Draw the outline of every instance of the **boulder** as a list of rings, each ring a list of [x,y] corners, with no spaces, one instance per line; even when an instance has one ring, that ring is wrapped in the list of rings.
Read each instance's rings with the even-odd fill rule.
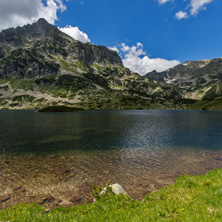
[[[113,193],[119,195],[119,194],[128,195],[126,191],[124,190],[122,186],[117,183],[115,184],[109,185],[109,187],[111,187]],[[106,188],[104,188],[103,191],[101,191],[100,195],[102,195],[106,193]]]
[[[118,195],[120,195],[118,194],[128,195],[126,191],[124,190],[122,186],[117,183],[116,184],[110,185],[108,186],[112,188],[112,192]]]

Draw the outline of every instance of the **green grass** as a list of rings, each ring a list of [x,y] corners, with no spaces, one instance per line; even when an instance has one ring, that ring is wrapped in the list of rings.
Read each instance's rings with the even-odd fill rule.
[[[222,221],[222,169],[216,169],[209,172],[205,175],[197,176],[188,176],[188,175],[178,178],[174,184],[161,189],[146,196],[143,201],[137,201],[133,200],[128,196],[110,194],[110,193],[101,197],[97,202],[83,205],[74,206],[69,208],[59,207],[55,208],[46,214],[45,208],[36,204],[19,204],[12,208],[0,211],[0,221],[44,222],[57,221],[61,222],[76,221],[93,221],[97,222],[112,221],[120,222],[124,221],[128,222],[131,221],[135,222],[146,221],[176,221],[211,222],[218,222]]]
[[[13,79],[9,79],[10,84],[12,88],[16,90],[17,89],[32,90],[33,90],[34,84],[34,82],[33,81],[23,80]]]
[[[191,109],[196,110],[222,110],[222,97],[215,97],[217,98],[209,99],[204,99],[199,101],[193,105],[192,104]]]

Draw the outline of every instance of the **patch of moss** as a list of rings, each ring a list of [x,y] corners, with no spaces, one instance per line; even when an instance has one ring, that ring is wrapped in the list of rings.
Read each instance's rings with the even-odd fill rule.
[[[46,76],[38,79],[36,80],[35,81],[36,84],[41,85],[50,85],[54,83],[56,78],[56,76],[55,76],[49,75],[51,76]]]
[[[23,80],[13,79],[9,79],[10,84],[12,88],[16,90],[17,89],[32,90],[33,90],[34,86],[34,82],[30,80],[31,81],[27,80]]]
[[[74,92],[79,90],[87,88],[91,86],[92,86],[92,84],[84,78],[78,76],[74,76],[70,75],[66,74],[68,75],[63,75],[58,78],[55,84],[55,86],[65,89],[65,90]]]
[[[28,95],[19,95],[21,96],[15,96],[12,100],[12,101],[25,102],[23,101],[28,102],[32,102],[35,98],[35,97]]]
[[[83,76],[88,79],[92,81],[93,83],[101,86],[105,88],[108,88],[109,85],[108,81],[103,77],[95,74],[91,72],[89,73],[84,73]]]
[[[15,103],[17,102],[9,104],[10,107],[16,107],[20,106],[20,103]]]

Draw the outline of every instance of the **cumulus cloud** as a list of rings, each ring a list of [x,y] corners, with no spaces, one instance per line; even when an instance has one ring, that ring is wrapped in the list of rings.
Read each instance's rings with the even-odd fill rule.
[[[175,18],[179,20],[187,18],[191,16],[196,16],[199,12],[201,10],[206,10],[206,5],[213,2],[215,0],[182,0],[187,3],[186,7],[183,10],[179,11],[175,14]],[[161,6],[162,5],[168,2],[174,2],[174,0],[158,0],[158,2]]]
[[[164,4],[172,0],[158,0],[159,4]]]
[[[76,40],[78,40],[84,43],[91,42],[87,34],[81,31],[80,31],[78,27],[73,27],[70,25],[68,26],[67,26],[63,28],[59,28],[59,30],[65,33],[70,36]]]
[[[210,3],[214,1],[212,0],[191,0],[191,1],[190,5],[191,9],[190,11],[191,15],[195,15],[201,10],[206,10],[206,6],[205,5]]]
[[[183,19],[188,18],[188,14],[186,12],[180,11],[175,14],[175,15],[178,20],[179,20]]]
[[[186,9],[184,9],[188,11],[187,12],[181,11],[177,12],[175,15],[175,17],[179,20],[186,18],[188,18],[190,16],[194,16],[198,14],[200,10],[206,10],[206,5],[214,1],[215,0],[190,0],[190,1],[187,5]]]
[[[144,50],[143,47],[142,43],[138,42],[135,46],[131,46],[131,47],[123,43],[118,47],[119,53],[121,55],[124,66],[135,72],[140,73],[138,74],[144,75],[149,72],[155,70],[159,72],[166,70],[179,64],[181,62],[177,60],[168,60],[161,58],[150,58]]]
[[[119,50],[117,47],[118,46],[111,46],[113,47],[108,47],[109,49],[117,52],[118,54]]]
[[[28,23],[32,23],[36,21],[40,18],[45,18],[49,23],[54,24],[55,21],[58,20],[57,14],[58,10],[62,12],[66,10],[66,7],[63,1],[64,0],[44,0],[44,4],[42,0],[9,0],[5,1],[3,0],[1,1],[0,2],[0,30],[5,29],[12,27],[20,26],[24,25]]]

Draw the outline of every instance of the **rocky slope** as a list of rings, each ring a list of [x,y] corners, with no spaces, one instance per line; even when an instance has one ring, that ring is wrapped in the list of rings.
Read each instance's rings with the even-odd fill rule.
[[[163,108],[187,107],[186,102],[181,101],[182,97],[179,89],[173,86],[161,83],[142,77],[135,73],[124,67],[121,59],[115,51],[110,50],[103,46],[97,46],[90,43],[82,43],[73,39],[45,21],[43,18],[36,23],[22,27],[13,28],[0,32],[0,108],[11,108],[22,109],[26,108],[43,107],[51,105],[61,105],[76,106],[84,108]]]
[[[155,71],[149,73],[144,77],[158,81],[167,83],[174,86],[179,87],[183,92],[183,96],[187,98],[194,99],[212,99],[218,96],[222,96],[222,58],[217,58],[219,59],[208,60],[192,61],[188,61],[182,64],[176,66],[163,72],[158,73]]]

